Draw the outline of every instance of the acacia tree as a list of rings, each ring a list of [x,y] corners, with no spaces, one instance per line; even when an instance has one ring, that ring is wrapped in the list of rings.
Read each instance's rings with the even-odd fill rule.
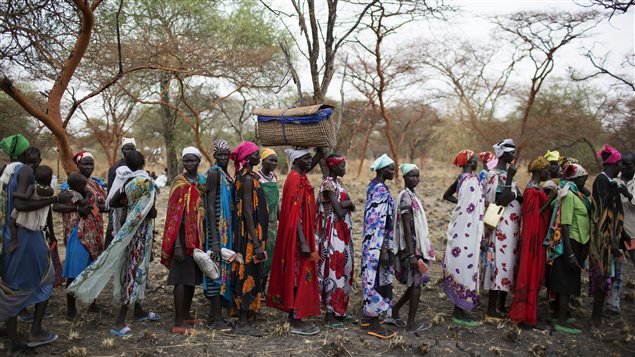
[[[519,125],[518,136],[519,140],[517,152],[518,157],[525,146],[529,145],[534,135],[527,135],[531,111],[537,96],[545,81],[554,68],[556,52],[574,40],[582,38],[601,21],[601,15],[595,11],[578,12],[574,13],[564,12],[548,12],[522,11],[506,16],[495,17],[493,21],[501,31],[509,36],[511,43],[516,44],[519,50],[525,54],[533,68],[533,72],[530,79],[530,84]]]
[[[86,1],[74,0],[69,3],[49,0],[21,2],[8,1],[1,4],[0,31],[1,41],[0,54],[4,59],[2,63],[2,80],[0,88],[30,114],[45,125],[56,138],[63,168],[68,173],[76,170],[72,157],[72,151],[64,124],[62,113],[62,99],[89,45],[93,29],[96,9],[101,4],[101,0]],[[34,78],[42,78],[49,81],[50,89],[45,92],[47,98],[45,107],[40,106],[15,85],[10,74],[24,71]]]

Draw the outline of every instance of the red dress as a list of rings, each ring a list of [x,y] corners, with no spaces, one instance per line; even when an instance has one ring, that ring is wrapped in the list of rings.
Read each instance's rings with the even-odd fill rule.
[[[279,218],[279,226],[273,258],[267,295],[267,305],[287,312],[294,309],[294,318],[298,319],[320,315],[320,305],[318,287],[316,259],[300,255],[296,231],[298,222],[302,221],[304,235],[311,250],[313,256],[317,256],[314,233],[314,225],[316,208],[315,203],[314,191],[306,175],[301,175],[292,169],[285,182]]]
[[[513,301],[509,316],[514,323],[523,323],[529,325],[536,325],[537,319],[537,301],[539,292],[544,282],[546,266],[546,254],[543,242],[548,231],[551,214],[551,209],[547,208],[540,214],[540,207],[547,202],[547,194],[534,182],[530,182],[524,192],[524,201],[522,207],[522,214],[523,220],[521,238],[520,260]]]

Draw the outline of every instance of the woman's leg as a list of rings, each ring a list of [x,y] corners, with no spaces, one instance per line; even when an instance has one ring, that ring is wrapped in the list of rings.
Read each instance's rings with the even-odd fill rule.
[[[31,326],[30,337],[35,340],[40,340],[48,337],[48,332],[42,326],[42,321],[45,314],[49,299],[45,300],[45,301],[35,304],[34,320]]]
[[[591,324],[596,327],[600,326],[602,322],[602,316],[605,299],[606,292],[601,290],[602,289],[597,289],[594,294],[593,307],[591,318]]]
[[[76,299],[75,298],[72,294],[68,293],[67,294],[67,320],[72,321],[77,317]],[[66,286],[68,289],[68,286],[75,280],[72,278],[67,278],[66,282]]]
[[[408,289],[410,290],[409,295],[409,314],[406,329],[414,329],[417,327],[415,322],[419,301],[421,293],[421,288],[419,287],[413,286]]]
[[[185,318],[185,286],[182,284],[176,284],[174,287],[174,300],[175,314],[174,327],[184,327],[183,321]]]
[[[503,314],[507,315],[507,312],[505,304],[506,302],[507,292],[503,291],[499,291],[498,296],[498,301],[497,310]]]
[[[410,299],[412,295],[411,291],[412,291],[413,287],[408,287],[398,301],[393,305],[392,310],[392,318],[395,319],[399,319],[400,315],[399,312],[402,306]]]
[[[193,299],[195,288],[194,286],[185,286],[185,303],[184,318],[187,320],[193,320],[193,318],[191,315],[191,307]]]
[[[498,317],[498,313],[496,309],[497,307],[498,297],[498,293],[500,293],[496,290],[489,290],[488,304],[486,314],[493,317]]]
[[[120,311],[117,320],[115,321],[114,328],[117,330],[119,330],[126,326],[125,320],[129,305],[121,305]],[[135,306],[135,312],[136,310],[136,304]]]

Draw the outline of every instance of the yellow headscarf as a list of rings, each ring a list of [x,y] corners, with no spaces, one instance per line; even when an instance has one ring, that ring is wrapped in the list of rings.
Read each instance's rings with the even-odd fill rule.
[[[559,151],[556,150],[552,151],[547,150],[547,152],[544,156],[544,158],[551,162],[552,161],[559,161],[560,159],[560,155]]]
[[[546,158],[542,156],[539,156],[532,160],[531,160],[528,166],[528,171],[531,172],[536,172],[548,167],[549,167],[550,163],[549,162]]]
[[[262,151],[260,156],[261,160],[263,160],[272,155],[276,155],[277,156],[276,152],[272,149],[268,148],[264,148]]]

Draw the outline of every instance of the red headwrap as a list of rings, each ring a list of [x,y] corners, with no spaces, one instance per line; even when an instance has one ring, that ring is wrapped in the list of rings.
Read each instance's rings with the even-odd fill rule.
[[[73,160],[77,165],[83,158],[90,157],[94,159],[93,155],[90,153],[86,151],[81,151],[74,155]]]
[[[326,165],[330,168],[337,166],[347,159],[346,158],[345,156],[332,156],[326,159]]]
[[[456,156],[453,163],[454,165],[459,167],[463,167],[470,161],[473,156],[474,158],[474,152],[470,150],[461,150]]]
[[[620,161],[621,159],[621,155],[619,151],[613,147],[607,144],[605,144],[603,148],[597,154],[597,156],[601,159],[602,159],[604,164],[614,164]],[[602,157],[605,152],[609,156],[605,159]]]
[[[254,153],[259,151],[258,146],[252,142],[246,141],[238,145],[230,154],[229,158],[234,161],[235,174],[237,174],[240,168],[244,165],[246,161],[246,157]]]
[[[491,152],[481,152],[478,154],[479,158],[479,159],[482,163],[484,165],[491,161],[491,160],[495,158],[494,154]]]

